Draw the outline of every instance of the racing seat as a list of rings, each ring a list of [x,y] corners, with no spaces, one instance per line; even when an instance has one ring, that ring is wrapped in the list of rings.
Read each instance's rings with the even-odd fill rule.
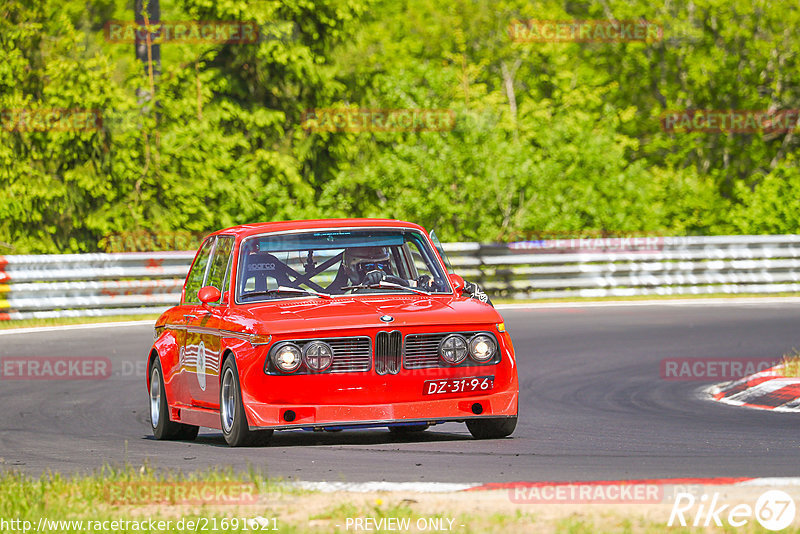
[[[251,254],[246,257],[243,268],[244,276],[241,277],[240,293],[245,293],[245,289],[249,281],[254,279],[255,283],[254,288],[250,291],[263,291],[280,286],[284,286],[293,287],[286,265],[272,254],[263,252],[257,252]],[[268,283],[269,278],[274,280],[273,284]]]

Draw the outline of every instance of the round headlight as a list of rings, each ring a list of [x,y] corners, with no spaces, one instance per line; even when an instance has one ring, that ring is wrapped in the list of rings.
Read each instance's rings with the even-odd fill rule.
[[[488,335],[479,334],[472,338],[469,343],[469,348],[470,354],[475,361],[480,362],[486,362],[492,359],[495,355],[497,351],[497,347],[495,341]]]
[[[300,366],[302,362],[302,355],[299,347],[291,343],[286,343],[277,348],[272,355],[272,361],[279,370],[286,373],[291,373],[297,370]]]
[[[461,335],[453,334],[444,338],[440,344],[439,349],[440,357],[447,363],[453,365],[457,365],[464,361],[468,354],[467,340]]]
[[[332,363],[333,357],[333,352],[331,347],[326,343],[319,341],[313,341],[303,347],[303,358],[308,368],[313,371],[320,372],[329,368]]]

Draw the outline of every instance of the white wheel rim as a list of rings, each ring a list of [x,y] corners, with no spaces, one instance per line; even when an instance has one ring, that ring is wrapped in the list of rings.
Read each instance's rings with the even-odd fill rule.
[[[233,372],[232,368],[227,368],[223,377],[221,391],[221,419],[223,430],[226,434],[230,432],[234,423],[236,398],[235,391],[235,384]]]
[[[160,419],[160,409],[161,393],[160,374],[158,368],[154,367],[152,372],[150,388],[150,410],[151,424],[154,429],[158,426]]]

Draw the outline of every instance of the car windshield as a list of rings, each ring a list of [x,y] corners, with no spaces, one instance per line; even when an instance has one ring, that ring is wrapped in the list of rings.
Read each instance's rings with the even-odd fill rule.
[[[241,244],[237,282],[237,302],[244,303],[266,300],[305,297],[328,298],[345,295],[404,294],[439,294],[452,292],[444,270],[425,237],[420,232],[410,229],[335,229],[299,233],[262,235],[245,238]]]

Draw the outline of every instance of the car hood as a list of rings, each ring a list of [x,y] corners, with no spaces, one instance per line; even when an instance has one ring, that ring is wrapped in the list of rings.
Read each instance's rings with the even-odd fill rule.
[[[470,298],[429,296],[409,296],[374,297],[368,298],[337,298],[332,300],[314,299],[286,300],[254,304],[241,308],[243,322],[250,325],[254,333],[273,334],[353,328],[385,328],[390,323],[392,327],[476,324],[488,324],[502,322],[502,318],[493,307]],[[380,319],[384,316],[390,316],[394,319],[388,323]]]

